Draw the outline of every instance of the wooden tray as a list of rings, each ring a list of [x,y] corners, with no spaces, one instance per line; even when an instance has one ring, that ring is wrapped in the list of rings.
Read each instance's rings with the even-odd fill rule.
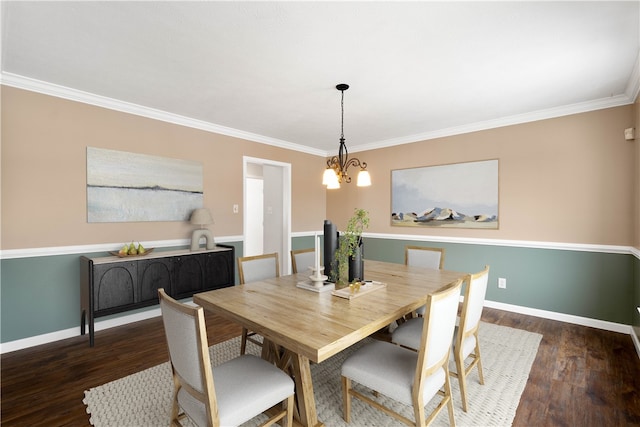
[[[354,299],[378,290],[386,288],[386,283],[376,282],[369,282],[360,286],[359,291],[352,293],[349,287],[346,287],[342,289],[332,291],[332,295],[342,298],[349,299],[349,300]]]
[[[132,257],[137,257],[144,256],[150,253],[155,249],[153,248],[146,248],[145,252],[142,254],[138,254],[124,255],[114,251],[109,251],[110,254],[121,258]]]

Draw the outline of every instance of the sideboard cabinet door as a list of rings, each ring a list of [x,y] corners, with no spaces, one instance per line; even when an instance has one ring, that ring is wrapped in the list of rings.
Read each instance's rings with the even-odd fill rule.
[[[140,304],[140,306],[158,304],[158,289],[163,288],[168,294],[172,294],[173,275],[174,263],[172,258],[157,258],[153,259],[142,259],[138,261],[138,290],[135,302]]]
[[[232,250],[227,252],[209,253],[204,254],[205,260],[204,264],[205,268],[205,290],[216,289],[233,285],[235,277],[234,272],[234,262]]]
[[[121,311],[120,308],[135,303],[136,291],[137,263],[133,262],[119,262],[119,263],[99,265],[94,265],[94,310],[97,315],[109,314],[113,312]]]
[[[196,255],[182,256],[174,257],[174,286],[170,295],[175,299],[179,299],[189,297],[194,293],[201,292],[204,288],[204,267],[203,263],[205,259],[201,253]]]

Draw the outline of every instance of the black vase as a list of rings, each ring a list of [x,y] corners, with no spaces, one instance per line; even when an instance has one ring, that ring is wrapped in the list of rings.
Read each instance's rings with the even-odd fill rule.
[[[339,233],[335,224],[333,224],[328,220],[324,220],[324,268],[325,266],[324,274],[328,276],[330,281],[335,280],[338,273],[335,259],[335,255],[339,242]]]
[[[364,265],[363,242],[361,238],[359,244],[355,249],[353,256],[349,256],[349,272],[348,277],[349,283],[353,282],[355,279],[364,280]]]

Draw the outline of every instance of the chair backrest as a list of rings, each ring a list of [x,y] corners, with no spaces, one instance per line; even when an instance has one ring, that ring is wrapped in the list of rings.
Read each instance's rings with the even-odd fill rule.
[[[462,334],[458,334],[461,340],[463,336],[475,331],[479,325],[485,298],[488,281],[489,270],[489,266],[485,266],[483,270],[477,273],[469,275],[465,291],[465,295],[461,314],[459,327]]]
[[[273,253],[253,256],[243,257],[238,257],[237,262],[239,277],[239,283],[242,284],[258,281],[271,278],[279,277],[279,264],[278,253]]]
[[[445,249],[443,248],[438,248],[415,246],[407,245],[405,248],[405,265],[414,266],[437,269],[442,269],[444,265]]]
[[[207,419],[211,419],[212,425],[217,425],[218,415],[217,403],[209,354],[203,308],[180,303],[167,295],[161,287],[158,291],[162,316],[174,378],[174,382],[179,382],[181,393],[186,392],[200,403],[205,408]]]
[[[308,248],[306,249],[291,250],[292,272],[295,274],[299,272],[303,272],[310,267],[314,267],[315,263],[315,248]]]
[[[414,387],[422,387],[421,383],[424,378],[434,372],[448,362],[456,323],[460,292],[462,285],[463,279],[459,279],[438,292],[428,296],[424,318],[424,323],[419,351],[418,362]]]

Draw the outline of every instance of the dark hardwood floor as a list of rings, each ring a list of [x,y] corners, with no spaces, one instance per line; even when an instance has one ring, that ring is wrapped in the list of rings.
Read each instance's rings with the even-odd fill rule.
[[[485,308],[483,315],[484,321],[540,333],[543,338],[513,424],[519,426],[640,426],[640,362],[630,336],[544,319]],[[163,328],[160,317],[103,331],[97,332],[95,348],[88,347],[88,337],[78,337],[1,355],[1,425],[6,426],[89,426],[89,417],[82,402],[85,390],[153,366],[168,360]],[[240,327],[216,316],[207,313],[207,321],[210,345],[241,334]]]

